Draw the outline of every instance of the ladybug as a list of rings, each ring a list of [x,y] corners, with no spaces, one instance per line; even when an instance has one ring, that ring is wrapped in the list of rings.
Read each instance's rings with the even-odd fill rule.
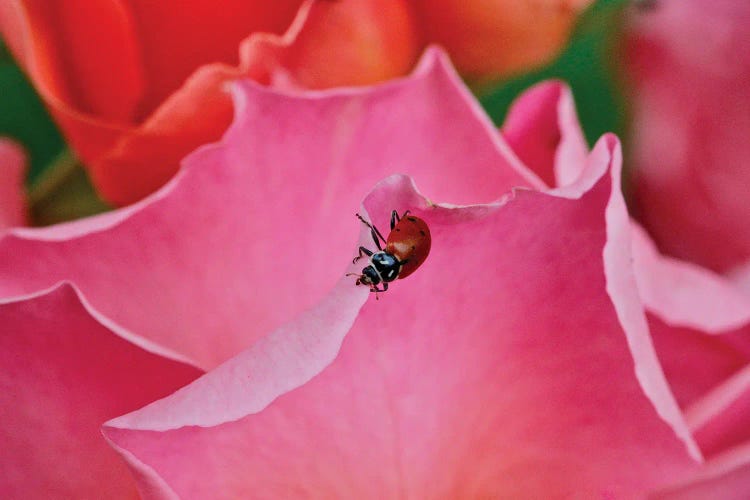
[[[374,252],[363,246],[359,246],[359,255],[353,259],[353,264],[365,256],[369,256],[369,265],[364,268],[361,274],[347,274],[357,276],[356,285],[362,284],[369,286],[371,292],[384,292],[388,290],[388,283],[409,276],[427,259],[431,246],[431,237],[429,228],[424,220],[409,214],[408,209],[403,215],[399,216],[396,210],[392,210],[390,225],[391,230],[387,239],[382,236],[378,229],[360,215],[356,214],[360,221],[370,228],[372,237],[379,251]],[[385,245],[385,250],[381,245],[381,240]],[[382,289],[377,287],[382,283]]]

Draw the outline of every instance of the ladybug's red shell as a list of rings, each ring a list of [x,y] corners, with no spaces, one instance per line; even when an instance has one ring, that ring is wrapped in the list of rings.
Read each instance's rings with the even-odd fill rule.
[[[407,215],[398,222],[388,236],[386,243],[385,251],[395,256],[399,261],[404,262],[398,275],[398,279],[405,278],[414,272],[426,259],[430,251],[431,245],[431,237],[429,228],[423,220],[415,216]]]

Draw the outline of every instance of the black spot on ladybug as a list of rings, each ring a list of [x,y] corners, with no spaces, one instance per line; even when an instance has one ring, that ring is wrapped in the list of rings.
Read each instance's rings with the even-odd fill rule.
[[[400,232],[400,228],[396,228],[395,231]]]
[[[413,223],[417,222],[416,221],[416,218],[412,217],[407,217],[407,221],[408,220]]]
[[[416,248],[413,244],[411,248],[412,250],[416,250],[414,249]]]
[[[423,236],[426,236],[426,233],[422,230],[420,230],[420,234]]]

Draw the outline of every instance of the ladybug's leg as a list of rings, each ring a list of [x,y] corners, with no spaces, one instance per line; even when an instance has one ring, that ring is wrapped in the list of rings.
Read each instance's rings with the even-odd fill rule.
[[[397,222],[398,222],[403,218],[410,213],[410,210],[406,210],[401,216],[399,216],[397,211],[393,210],[391,215],[391,219],[390,224],[391,231],[393,230]]]
[[[379,289],[376,285],[371,285],[370,292],[376,294],[376,300],[379,300],[379,296],[378,293],[387,291],[388,289],[388,283],[383,283],[383,289]]]
[[[378,238],[379,235],[381,239],[382,237],[375,227],[373,226],[372,225],[371,231],[371,235],[378,249],[378,250],[382,251],[382,247],[380,242]]]
[[[386,240],[378,230],[377,228],[367,221],[360,215],[356,214],[360,221],[366,225],[371,229],[371,234],[376,245],[378,249],[382,251],[382,247],[380,241],[381,239],[385,244]]]
[[[356,279],[355,285],[359,286],[362,282],[362,275],[358,273],[347,273],[346,276],[357,276],[357,281]]]
[[[365,247],[361,246],[359,248],[359,255],[353,259],[352,263],[355,263],[365,255],[369,256],[373,255],[373,252]]]
[[[390,226],[392,232],[394,228],[396,224],[396,223],[400,221],[400,218],[397,211],[394,209],[391,215]]]

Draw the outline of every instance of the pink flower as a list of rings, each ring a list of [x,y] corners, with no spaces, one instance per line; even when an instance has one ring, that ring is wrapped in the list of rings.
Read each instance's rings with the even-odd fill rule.
[[[750,300],[742,288],[750,251],[750,212],[744,200],[750,183],[744,164],[749,149],[743,137],[750,129],[750,95],[746,81],[750,78],[748,25],[750,10],[744,2],[720,1],[708,5],[692,1],[677,2],[665,0],[645,11],[631,15],[627,42],[635,106],[632,132],[632,163],[635,212],[663,251],[705,267],[661,256],[642,230],[636,228],[634,254],[642,297],[647,308],[652,335],[663,366],[698,444],[719,470],[724,467],[722,481],[726,490],[741,488],[743,497],[750,489],[747,480],[748,464],[731,471],[750,451],[750,369],[748,365]],[[697,486],[694,493],[697,497],[712,497]],[[711,270],[735,276],[717,275]]]
[[[44,229],[14,229],[0,238],[0,316],[1,341],[0,406],[5,413],[0,460],[14,467],[2,489],[27,496],[100,494],[104,487],[130,494],[128,478],[95,431],[105,421],[104,435],[129,467],[144,498],[349,496],[482,497],[634,497],[657,491],[665,496],[714,487],[712,494],[748,491],[750,451],[738,446],[746,428],[732,425],[743,408],[724,412],[748,393],[741,367],[748,364],[747,338],[723,330],[744,328],[743,303],[729,303],[715,290],[685,312],[665,301],[659,287],[683,277],[693,279],[682,290],[693,299],[715,282],[650,252],[639,234],[633,239],[619,184],[620,154],[616,137],[604,136],[590,154],[582,141],[568,90],[554,83],[534,88],[517,103],[506,124],[508,141],[497,133],[439,52],[430,51],[411,77],[375,87],[289,95],[241,81],[232,88],[237,117],[222,141],[189,155],[176,179],[140,204],[101,216]],[[352,214],[360,209],[382,228],[392,208],[410,209],[429,223],[434,241],[429,258],[415,274],[397,283],[377,302],[345,275],[357,244],[369,244],[369,236]],[[681,377],[700,379],[689,366],[711,368],[704,386],[690,394]],[[733,341],[737,350],[701,357],[693,341],[714,347]],[[684,411],[686,401],[699,401],[698,419]],[[700,436],[700,428],[715,428],[714,441]],[[722,377],[729,372],[735,381],[727,388]],[[684,350],[691,366],[679,365]],[[648,330],[656,324],[655,346]],[[719,303],[726,310],[707,315]],[[523,163],[536,165],[539,177]]]
[[[747,422],[750,417],[750,366],[748,362],[750,351],[750,300],[734,282],[696,265],[660,255],[642,228],[633,221],[631,231],[635,276],[659,359],[675,396],[685,415],[686,421],[702,451],[710,459],[696,476],[671,490],[667,497],[711,498],[744,497],[750,489],[748,458],[750,450]],[[516,104],[504,128],[505,135],[519,156],[541,176],[554,184],[564,185],[576,177],[581,162],[574,159],[584,151],[580,131],[575,120],[575,111],[569,96],[556,92],[553,87],[537,86]]]
[[[692,0],[659,0],[652,9],[634,13],[630,21],[627,50],[634,108],[631,161],[637,215],[664,252],[724,273],[750,260],[750,204],[746,200],[750,189],[750,171],[747,167],[747,158],[750,153],[750,52],[750,2],[726,0],[708,3]]]

